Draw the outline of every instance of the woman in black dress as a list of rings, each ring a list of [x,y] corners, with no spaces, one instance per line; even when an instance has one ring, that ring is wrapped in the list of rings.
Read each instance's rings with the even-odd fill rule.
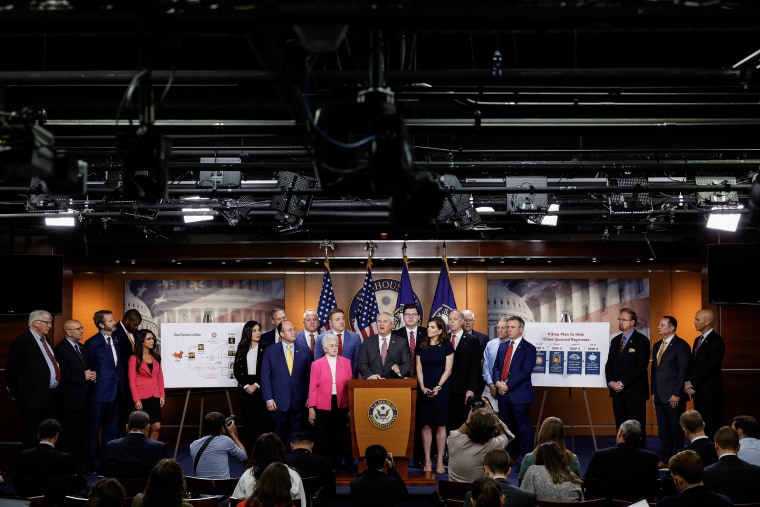
[[[454,350],[450,343],[445,321],[439,317],[435,317],[428,322],[427,335],[417,348],[416,363],[416,373],[419,386],[418,397],[417,416],[422,426],[421,435],[425,458],[424,471],[432,471],[431,449],[433,434],[432,428],[435,427],[435,437],[438,451],[436,473],[443,474],[445,470],[443,461],[444,451],[446,444],[446,425],[450,387],[447,381],[451,373],[454,357]]]
[[[237,389],[239,404],[242,414],[242,420],[245,430],[243,441],[247,452],[250,455],[254,443],[259,436],[269,430],[270,417],[263,399],[261,389],[261,371],[263,355],[266,344],[261,343],[261,324],[254,320],[245,323],[237,349],[234,362],[234,375],[238,385]]]

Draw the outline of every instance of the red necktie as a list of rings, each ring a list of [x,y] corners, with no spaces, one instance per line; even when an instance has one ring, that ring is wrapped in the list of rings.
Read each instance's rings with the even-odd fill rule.
[[[451,338],[451,342],[452,348],[455,348],[456,336],[455,334],[452,334]]]
[[[415,352],[416,344],[413,330],[411,331],[409,333],[409,343],[410,353],[411,367],[410,371],[413,376],[415,373],[415,368],[416,364],[415,359]]]
[[[342,356],[343,349],[342,342],[342,333],[338,333],[337,335],[338,339],[338,345],[339,349],[338,351],[338,355]]]
[[[704,340],[704,335],[701,335],[697,340],[695,345],[694,347],[693,356],[696,357],[697,352],[701,345]]]
[[[508,377],[510,364],[513,350],[513,341],[510,341],[505,357],[502,369],[501,376],[501,381],[506,381]]]
[[[386,336],[382,338],[381,355],[381,359],[384,366],[386,360],[388,347],[387,340]]]
[[[45,337],[43,336],[41,340],[46,353],[53,365],[55,374],[56,381],[60,381],[61,375],[59,366],[52,353],[48,345]]]
[[[314,353],[315,347],[315,342],[314,335],[312,332],[310,335],[310,347],[312,358]]]

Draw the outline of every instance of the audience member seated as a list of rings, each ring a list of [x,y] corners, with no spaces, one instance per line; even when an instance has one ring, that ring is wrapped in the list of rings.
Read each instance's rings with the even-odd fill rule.
[[[511,471],[511,464],[509,455],[507,451],[502,449],[494,449],[485,454],[483,465],[485,476],[494,479],[499,486],[504,497],[504,504],[510,507],[535,507],[537,502],[535,494],[521,489],[513,485],[508,482],[508,477]],[[471,501],[473,491],[466,493],[464,507],[472,507],[473,503]]]
[[[122,477],[126,478],[147,477],[153,467],[162,459],[167,457],[165,443],[154,440],[148,437],[151,427],[150,418],[146,412],[136,410],[130,414],[126,425],[127,435],[104,444],[103,458],[100,470],[101,475],[109,477]]]
[[[470,502],[473,507],[501,507],[505,501],[505,497],[496,481],[489,477],[483,477],[476,480],[473,484],[470,497]]]
[[[319,477],[325,499],[330,499],[336,494],[336,479],[332,461],[326,456],[319,455],[313,453],[314,441],[308,432],[297,432],[294,436],[293,440],[290,445],[291,449],[291,453],[286,456],[285,460],[288,465],[296,469],[300,474],[301,478],[308,477]]]
[[[473,407],[469,412],[467,420],[459,429],[451,431],[447,439],[449,458],[449,480],[456,482],[473,482],[484,475],[483,466],[483,459],[487,452],[494,449],[505,449],[514,436],[490,406],[490,402],[483,398],[487,406],[480,408]]]
[[[584,479],[586,487],[587,497],[597,497],[605,496],[595,489],[595,481],[603,481],[608,480],[638,482],[656,481],[660,478],[658,466],[658,456],[653,452],[639,447],[643,436],[641,424],[635,420],[627,420],[622,423],[616,435],[616,446],[595,451],[589,462]],[[645,495],[644,491],[637,498]]]
[[[715,448],[719,458],[717,462],[704,468],[704,484],[714,491],[725,494],[735,503],[746,503],[760,501],[760,467],[746,462],[740,459],[737,454],[741,444],[738,434],[732,427],[724,426],[717,430],[715,436]]]
[[[178,462],[172,459],[161,459],[152,469],[148,478],[147,484],[143,493],[139,493],[133,498],[132,507],[193,507],[190,503],[182,501],[186,496],[183,471]]]
[[[194,462],[195,475],[202,478],[225,479],[230,478],[229,457],[241,462],[245,461],[247,457],[245,449],[238,437],[237,428],[234,420],[226,421],[225,417],[219,412],[210,412],[203,417],[204,436],[190,443],[190,455]]]
[[[250,497],[238,503],[237,507],[294,507],[291,491],[292,485],[289,467],[283,463],[273,462],[268,465],[262,472],[256,484]]]
[[[553,441],[540,444],[535,453],[535,465],[531,465],[526,472],[520,488],[535,494],[538,500],[564,502],[583,501],[582,481],[580,477],[573,472],[567,462],[564,454],[558,445]]]
[[[576,475],[581,476],[580,463],[577,456],[571,451],[566,448],[564,432],[564,424],[562,420],[556,417],[547,417],[542,423],[539,429],[537,439],[537,445],[547,442],[552,441],[556,442],[562,451],[568,464]],[[525,455],[521,464],[518,479],[518,485],[520,484],[529,466],[535,464],[535,454],[538,448],[537,446],[534,451]]]
[[[270,432],[259,436],[254,443],[251,455],[247,463],[248,468],[241,476],[231,496],[235,498],[249,498],[253,493],[258,480],[271,463],[286,463],[284,443],[277,434]],[[299,473],[289,466],[285,466],[290,476],[290,490],[293,502],[297,503],[302,507],[306,507],[307,502],[303,484]]]
[[[56,450],[55,445],[59,438],[61,427],[59,422],[55,419],[47,419],[42,421],[38,427],[39,444],[33,448],[22,450],[19,455],[18,464],[15,475],[27,478],[39,479],[53,477],[76,476],[74,487],[76,491],[86,488],[86,479],[82,476],[77,474],[75,464],[72,457],[69,453]],[[16,491],[23,496],[31,496],[37,493],[32,492],[28,495],[21,490],[20,484],[15,484]]]
[[[701,458],[695,451],[685,450],[676,454],[669,459],[668,468],[674,480],[675,486],[679,493],[677,495],[664,497],[657,502],[657,507],[730,507],[734,505],[727,496],[713,491],[704,485],[703,480],[704,467]]]
[[[368,468],[350,482],[350,497],[354,507],[392,507],[408,497],[408,490],[397,470],[392,457],[382,445],[375,444],[368,447],[365,451],[365,461]]]
[[[121,483],[116,478],[111,478],[103,477],[96,481],[90,488],[88,496],[87,507],[123,507],[126,496],[125,490]]]
[[[754,417],[747,415],[741,415],[733,417],[732,427],[736,430],[739,435],[740,441],[740,447],[737,454],[739,458],[751,464],[760,466],[760,429],[758,422]]]
[[[685,437],[690,443],[681,450],[692,450],[698,453],[702,459],[704,466],[708,466],[714,463],[718,460],[714,442],[707,437],[705,433],[705,423],[700,413],[695,410],[688,410],[681,414],[679,421]]]

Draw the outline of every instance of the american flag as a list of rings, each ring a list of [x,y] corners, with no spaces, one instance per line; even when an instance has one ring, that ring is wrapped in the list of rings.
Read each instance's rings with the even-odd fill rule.
[[[368,261],[367,270],[363,287],[361,291],[359,311],[357,313],[357,317],[354,323],[354,331],[360,334],[363,339],[378,333],[376,322],[377,315],[379,314],[379,310],[371,270],[371,261]]]
[[[335,297],[329,269],[329,265],[326,260],[323,277],[322,288],[318,305],[318,316],[320,323],[320,332],[324,332],[330,329],[328,315],[331,310],[337,307],[337,303]]]

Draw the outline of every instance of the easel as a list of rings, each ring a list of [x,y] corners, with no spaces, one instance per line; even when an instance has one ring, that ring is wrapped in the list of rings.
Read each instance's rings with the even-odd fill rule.
[[[188,388],[186,391],[184,407],[182,413],[173,457],[176,460],[180,443],[189,402],[192,389]],[[205,415],[204,410],[205,399],[206,393],[202,391],[201,394],[198,437],[202,437],[203,425],[203,420]],[[231,400],[230,398],[229,389],[224,389],[227,400],[229,410],[228,415],[233,413]]]
[[[575,434],[574,413],[572,399],[572,387],[568,387],[569,398],[570,402],[569,407],[571,434],[571,447],[574,453],[575,449]],[[594,450],[597,450],[597,444],[586,389],[584,386],[582,389],[584,397],[587,414],[593,442],[594,446]],[[544,390],[538,418],[538,423],[535,436],[534,441],[537,445],[538,433],[543,417],[542,417],[548,391],[548,387],[545,387]]]

